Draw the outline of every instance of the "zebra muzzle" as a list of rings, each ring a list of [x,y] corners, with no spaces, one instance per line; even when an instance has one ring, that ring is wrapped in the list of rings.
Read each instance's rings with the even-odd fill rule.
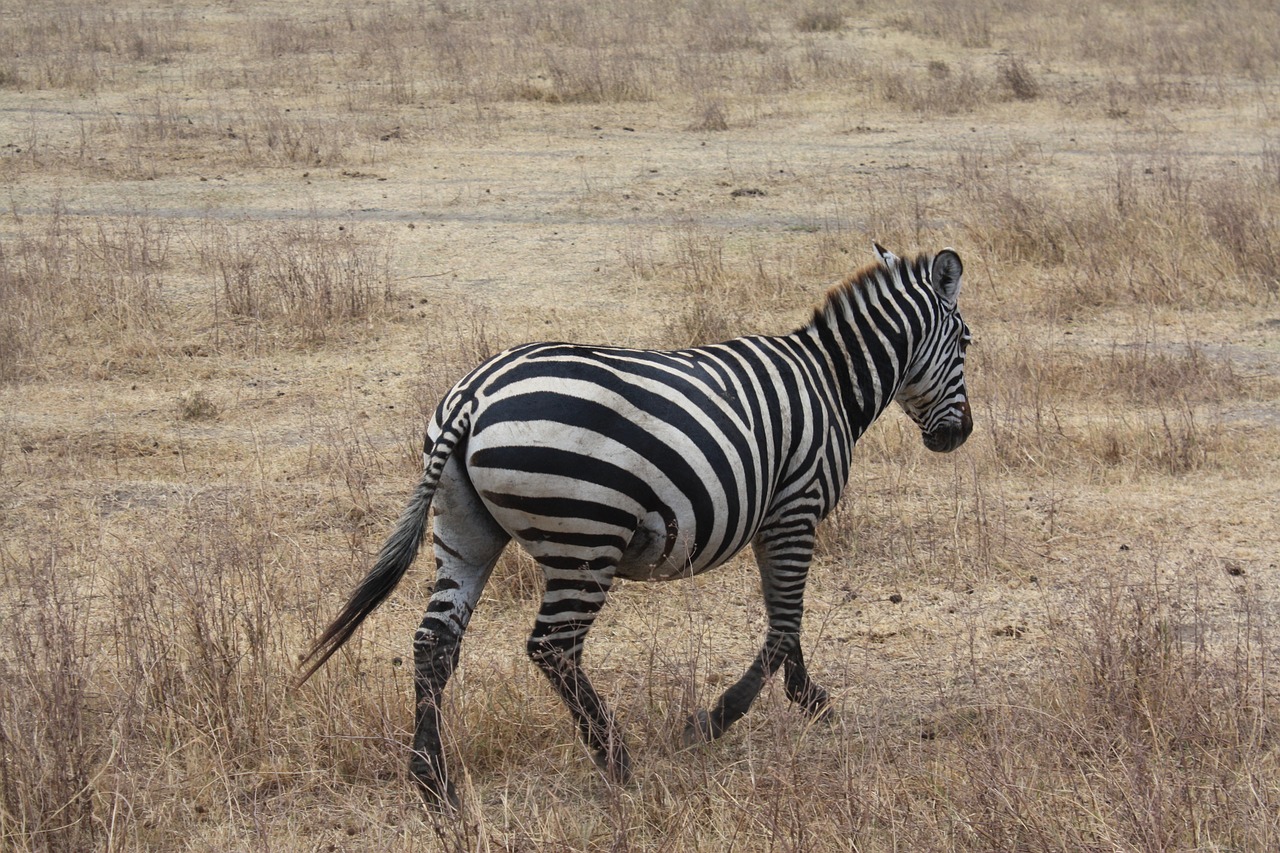
[[[973,425],[969,404],[965,400],[954,407],[959,416],[956,420],[949,418],[923,434],[923,442],[927,449],[936,452],[950,452],[962,445],[972,433]]]

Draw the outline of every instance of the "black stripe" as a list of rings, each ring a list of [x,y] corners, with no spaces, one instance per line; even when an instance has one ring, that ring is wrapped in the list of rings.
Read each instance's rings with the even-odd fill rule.
[[[517,536],[530,542],[547,542],[560,545],[567,545],[592,550],[603,548],[613,548],[619,551],[624,550],[628,540],[614,534],[585,533],[534,528],[527,528],[516,532]]]
[[[628,496],[648,512],[656,512],[661,503],[650,484],[630,471],[606,460],[554,447],[500,446],[481,449],[470,456],[467,465],[543,475],[570,476],[575,479],[610,488]]]
[[[554,518],[581,519],[630,530],[635,528],[636,518],[631,514],[613,507],[595,502],[563,497],[535,497],[486,491],[481,495],[492,504],[530,514]]]

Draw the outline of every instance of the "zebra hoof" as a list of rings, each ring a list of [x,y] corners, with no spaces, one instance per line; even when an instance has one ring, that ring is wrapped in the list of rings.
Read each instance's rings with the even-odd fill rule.
[[[623,746],[609,753],[601,752],[594,752],[592,756],[597,767],[613,784],[624,785],[630,781],[632,775],[630,754]]]
[[[443,792],[437,787],[430,787],[419,780],[418,789],[424,803],[428,810],[437,814],[448,815],[457,813],[460,808],[460,800],[452,783],[445,783]]]
[[[828,725],[834,720],[834,712],[828,694],[820,688],[816,688],[813,696],[803,703],[802,707],[805,713],[813,722]]]
[[[715,739],[720,733],[716,731],[707,711],[701,710],[691,716],[682,734],[682,746],[686,748],[708,743]]]
[[[411,766],[411,772],[424,804],[430,811],[443,814],[456,813],[460,807],[460,800],[457,794],[455,787],[451,781],[441,779],[438,775],[429,772],[418,766]]]

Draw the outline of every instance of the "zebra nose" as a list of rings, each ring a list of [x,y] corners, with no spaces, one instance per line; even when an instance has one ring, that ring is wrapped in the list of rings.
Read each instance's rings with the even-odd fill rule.
[[[923,435],[923,441],[927,449],[937,452],[949,452],[961,446],[972,433],[973,425],[970,409],[967,400],[959,403],[956,407],[960,415],[959,420],[944,423]]]

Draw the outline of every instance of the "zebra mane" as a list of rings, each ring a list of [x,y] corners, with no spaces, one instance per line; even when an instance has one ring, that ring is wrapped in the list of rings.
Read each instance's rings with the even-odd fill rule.
[[[868,289],[892,282],[898,283],[910,278],[906,269],[911,268],[921,271],[928,268],[929,255],[921,254],[912,259],[894,258],[891,266],[878,262],[867,264],[829,287],[822,302],[814,308],[811,320],[804,328],[832,321],[855,291]]]

